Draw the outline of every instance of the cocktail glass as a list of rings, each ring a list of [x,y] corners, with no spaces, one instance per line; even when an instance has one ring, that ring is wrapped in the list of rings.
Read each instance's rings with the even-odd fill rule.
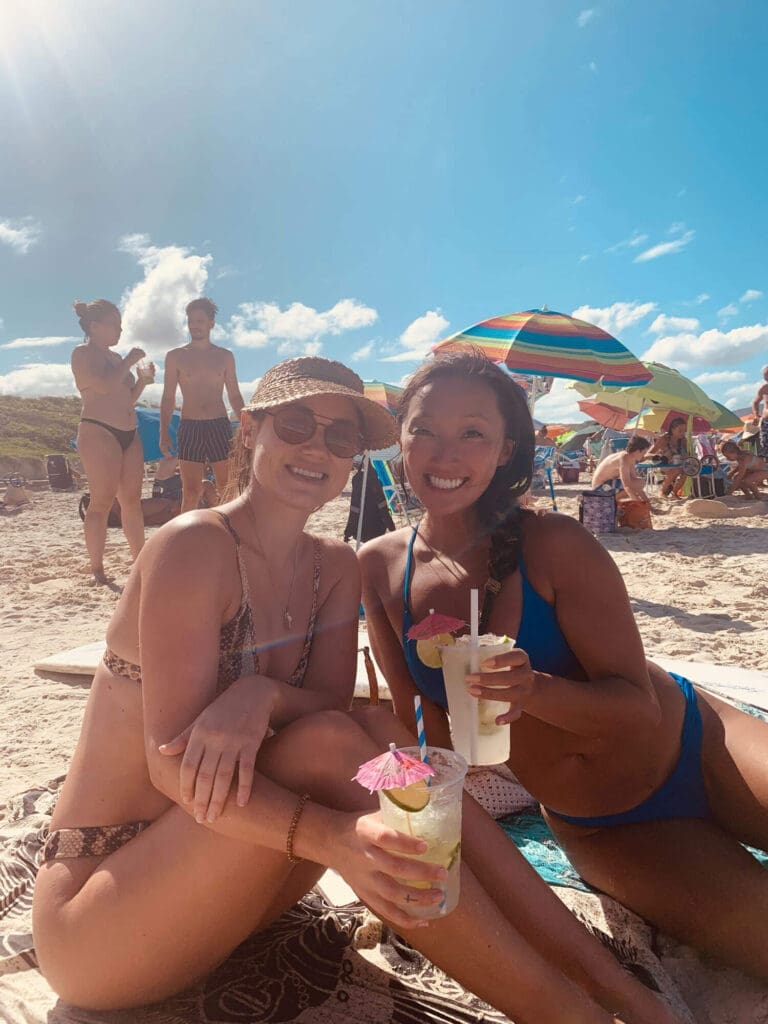
[[[449,711],[451,735],[454,749],[464,757],[470,765],[488,765],[506,762],[510,754],[509,724],[497,725],[495,719],[509,710],[510,703],[475,698],[468,693],[466,675],[470,673],[472,650],[470,636],[462,636],[452,645],[439,646]],[[487,659],[509,652],[514,648],[514,640],[485,633],[478,638],[478,660],[480,670]]]
[[[412,858],[440,865],[446,869],[448,877],[441,882],[408,882],[410,886],[417,889],[442,888],[444,897],[441,903],[428,906],[414,906],[410,911],[412,917],[425,920],[443,916],[451,912],[458,903],[460,888],[462,794],[467,762],[459,753],[441,748],[428,747],[429,762],[435,771],[435,776],[399,790],[378,790],[382,818],[386,825],[399,831],[425,840],[428,844],[427,852]],[[400,748],[406,753],[419,758],[419,747]]]

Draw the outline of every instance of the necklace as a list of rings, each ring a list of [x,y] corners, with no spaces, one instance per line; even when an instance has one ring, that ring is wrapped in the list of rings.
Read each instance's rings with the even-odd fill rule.
[[[462,576],[446,562],[439,552],[435,549],[427,539],[420,534],[419,535],[429,550],[437,560],[446,570],[452,577],[460,583],[464,583],[469,577],[469,573],[464,569],[465,574]],[[454,566],[458,566],[457,562],[453,561]]]
[[[282,612],[283,627],[288,631],[292,630],[293,618],[289,610],[296,576],[300,544],[300,540],[296,542],[291,579],[285,605]],[[269,562],[260,539],[254,511],[251,502],[247,499],[246,504],[247,512],[252,523],[255,537],[258,547],[258,551],[264,560],[270,580],[273,586],[273,592],[276,592],[275,582],[270,569]]]
[[[485,622],[486,605],[489,594],[491,603],[501,589],[501,583],[490,575],[488,575],[481,589],[481,597],[480,616],[481,624]],[[461,567],[464,572],[463,576],[450,566],[422,533],[417,534],[435,557],[454,579],[462,585],[469,581],[471,574],[465,567]],[[453,565],[458,567],[458,563],[452,558]],[[490,603],[487,608],[490,612]]]

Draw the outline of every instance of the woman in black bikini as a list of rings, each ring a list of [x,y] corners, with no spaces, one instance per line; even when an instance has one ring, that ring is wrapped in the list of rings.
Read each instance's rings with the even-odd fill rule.
[[[411,858],[424,850],[419,840],[384,827],[369,795],[350,780],[358,765],[382,750],[346,709],[352,699],[361,583],[354,553],[344,542],[304,532],[309,514],[340,493],[350,474],[353,454],[392,442],[394,419],[364,395],[361,378],[337,362],[306,356],[268,370],[243,415],[231,475],[241,493],[220,508],[182,514],[153,536],[138,559],[107,631],[107,652],[94,678],[79,744],[52,820],[34,895],[34,941],[41,969],[54,989],[70,1003],[97,1009],[143,1004],[176,992],[213,969],[252,932],[264,929],[312,887],[328,864],[338,870],[362,899],[436,964],[520,1024],[616,1024],[616,1017],[597,1004],[633,1011],[616,1015],[629,1024],[673,1024],[664,1006],[617,966],[608,953],[578,925],[482,811],[467,808],[467,862],[479,847],[478,869],[505,881],[508,891],[498,893],[463,867],[459,907],[449,915],[415,928],[412,909],[440,902],[442,891],[428,884],[444,875],[443,868]],[[428,883],[423,890],[404,885],[403,879]],[[559,963],[547,955],[559,943]]]
[[[145,386],[154,380],[154,366],[139,367],[137,380],[130,369],[144,357],[143,349],[133,348],[123,358],[109,350],[118,344],[121,333],[121,313],[113,303],[102,299],[90,303],[76,302],[74,308],[86,340],[72,352],[71,365],[83,402],[77,438],[78,451],[87,474],[90,497],[84,528],[86,545],[93,574],[98,582],[107,582],[103,562],[108,516],[116,497],[120,504],[123,528],[134,560],[144,544],[144,524],[140,502],[143,473],[143,450],[137,431],[134,405]]]

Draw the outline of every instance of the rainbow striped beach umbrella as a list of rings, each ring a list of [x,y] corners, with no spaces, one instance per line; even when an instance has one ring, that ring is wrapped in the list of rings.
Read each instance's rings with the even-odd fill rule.
[[[480,349],[494,362],[503,363],[511,372],[540,376],[551,376],[611,386],[643,385],[652,379],[652,375],[621,342],[599,327],[558,312],[542,309],[533,309],[488,319],[436,344],[432,351],[436,353],[472,346]]]
[[[381,405],[393,414],[396,412],[400,396],[403,392],[403,388],[387,383],[376,380],[364,381],[364,393],[366,397]]]

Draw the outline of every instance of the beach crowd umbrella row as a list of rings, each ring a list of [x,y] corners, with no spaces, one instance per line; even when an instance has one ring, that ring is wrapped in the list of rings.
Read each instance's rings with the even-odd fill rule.
[[[684,417],[693,431],[697,430],[696,420],[701,429],[708,429],[718,424],[733,425],[732,414],[723,406],[713,400],[694,382],[676,370],[656,362],[645,362],[644,367],[652,376],[651,382],[641,387],[610,388],[603,383],[572,382],[569,386],[584,397],[578,404],[581,410],[608,428],[623,429],[630,424],[641,429],[654,430],[664,429],[675,415]]]

